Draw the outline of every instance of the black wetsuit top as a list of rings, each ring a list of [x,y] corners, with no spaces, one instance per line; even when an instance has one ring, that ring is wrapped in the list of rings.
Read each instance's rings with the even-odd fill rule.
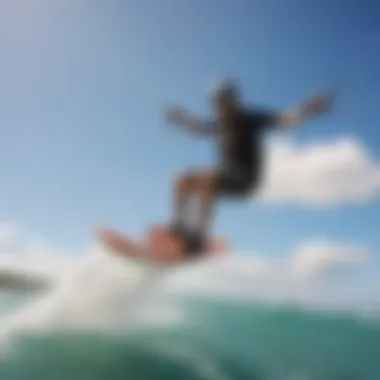
[[[219,162],[222,173],[221,186],[222,191],[229,192],[235,188],[243,192],[253,185],[258,179],[260,177],[262,164],[262,137],[265,130],[274,125],[278,116],[276,113],[252,109],[241,109],[229,117],[229,118],[218,123],[217,132],[220,160]]]
[[[261,159],[261,140],[263,133],[267,127],[271,126],[276,122],[277,114],[267,112],[252,110],[246,110],[242,109],[219,124],[218,129],[219,149],[221,156],[221,164],[229,166],[231,165],[239,167],[251,167],[255,165],[256,161]]]

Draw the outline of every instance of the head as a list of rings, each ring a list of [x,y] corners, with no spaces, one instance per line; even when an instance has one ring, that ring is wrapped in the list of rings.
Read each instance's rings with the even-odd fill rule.
[[[237,85],[233,82],[228,80],[229,81],[224,81],[220,83],[213,89],[212,94],[212,100],[215,108],[217,112],[223,115],[233,112],[238,108],[239,101],[238,97],[239,97]]]

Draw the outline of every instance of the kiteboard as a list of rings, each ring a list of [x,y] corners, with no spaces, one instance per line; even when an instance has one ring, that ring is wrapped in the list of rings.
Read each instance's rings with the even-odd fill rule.
[[[154,264],[166,265],[177,264],[192,260],[199,259],[207,256],[225,253],[228,249],[228,240],[222,237],[215,237],[210,239],[206,245],[205,254],[192,255],[183,252],[181,241],[170,233],[166,227],[155,225],[149,228],[145,239],[140,240],[131,238],[120,232],[110,228],[100,228],[96,230],[96,237],[107,250],[118,256],[123,258],[147,262]]]

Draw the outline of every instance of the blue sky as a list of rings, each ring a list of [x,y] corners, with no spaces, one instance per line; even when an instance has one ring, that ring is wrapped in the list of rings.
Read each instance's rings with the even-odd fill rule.
[[[293,135],[297,142],[304,143],[353,136],[361,142],[375,159],[380,159],[378,119],[375,99],[379,97],[380,29],[377,22],[380,6],[373,1],[236,0],[182,1],[167,0],[93,1],[36,0],[32,6],[25,0],[1,4],[0,121],[2,136],[0,143],[0,216],[5,221],[12,221],[62,247],[76,249],[90,242],[92,226],[99,222],[111,224],[131,234],[139,234],[150,221],[168,221],[170,209],[170,197],[173,174],[185,168],[211,165],[214,159],[212,145],[177,133],[165,124],[162,116],[165,106],[175,103],[207,117],[210,113],[207,91],[214,82],[225,75],[240,80],[246,102],[278,108],[296,104],[311,92],[339,83],[341,90],[334,113],[307,124]],[[301,205],[276,205],[256,203],[222,203],[217,213],[215,229],[228,235],[235,246],[272,255],[283,254],[304,239],[322,236],[354,244],[364,244],[378,252],[380,245],[380,234],[376,218],[380,212],[380,203],[374,198],[369,202],[318,209]]]

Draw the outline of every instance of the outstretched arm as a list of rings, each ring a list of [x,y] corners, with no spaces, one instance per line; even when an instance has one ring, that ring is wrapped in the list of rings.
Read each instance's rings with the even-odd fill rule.
[[[211,122],[203,121],[195,117],[188,115],[183,109],[176,107],[175,108],[171,108],[167,111],[166,118],[168,122],[182,129],[195,134],[203,136],[209,136],[213,134],[215,130],[215,125]]]
[[[283,126],[297,126],[310,117],[315,116],[327,111],[331,108],[332,102],[332,96],[328,94],[317,94],[313,96],[303,104],[296,108],[283,111],[279,116],[276,123]]]

